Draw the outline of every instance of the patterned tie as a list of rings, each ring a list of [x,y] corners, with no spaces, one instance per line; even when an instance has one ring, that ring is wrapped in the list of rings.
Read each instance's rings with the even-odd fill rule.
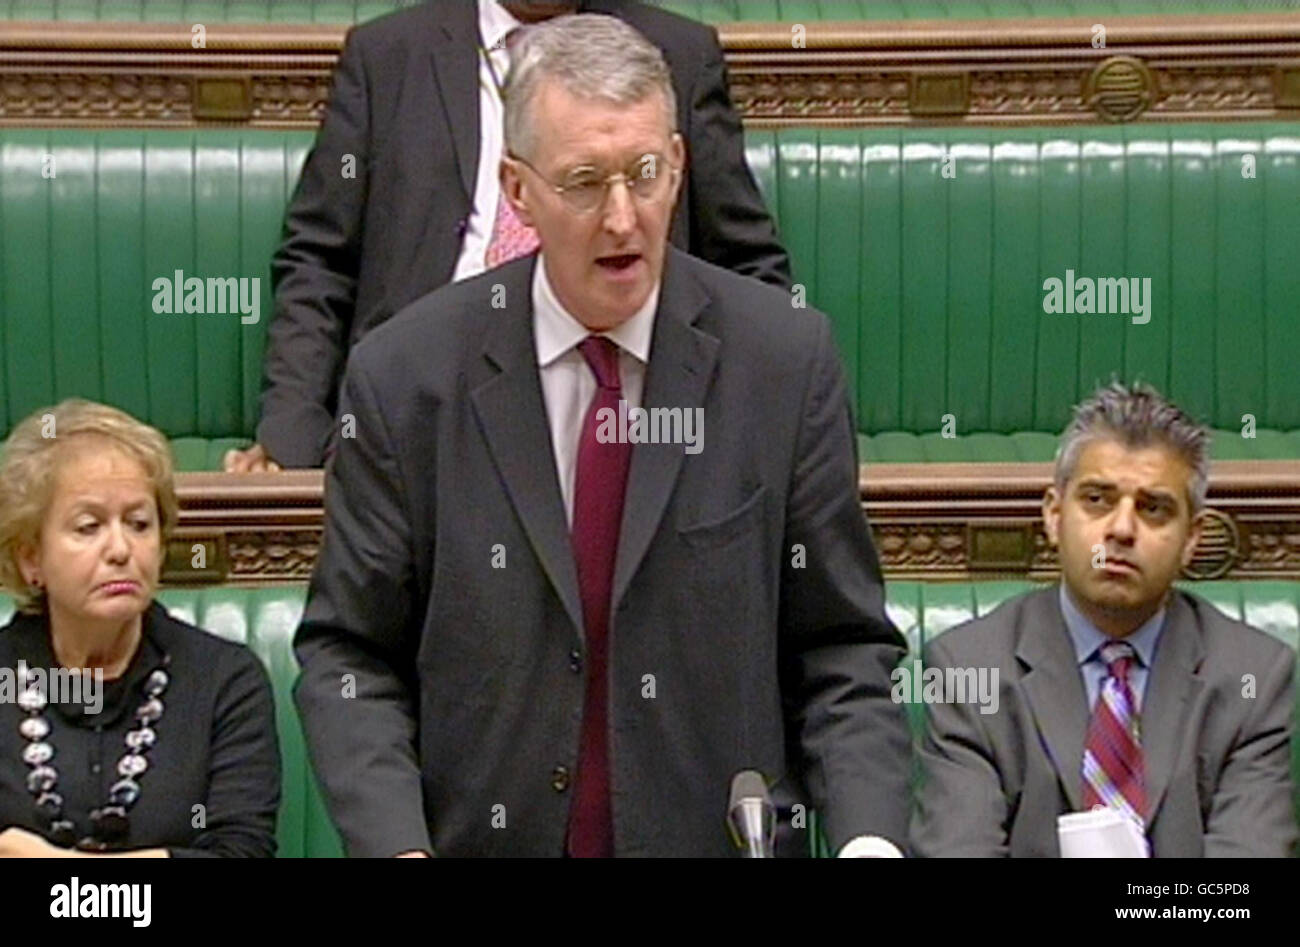
[[[1109,642],[1099,650],[1108,669],[1094,708],[1086,739],[1083,757],[1083,804],[1086,811],[1098,806],[1106,806],[1117,810],[1132,819],[1144,834],[1145,785],[1143,755],[1140,743],[1137,709],[1128,675],[1135,659],[1133,648],[1127,642]]]
[[[589,336],[578,346],[599,385],[585,416],[578,449],[572,533],[583,614],[586,651],[586,682],[575,793],[569,819],[568,848],[573,857],[609,857],[613,855],[613,832],[609,782],[608,709],[608,627],[612,593],[612,582],[631,452],[631,443],[602,443],[597,439],[598,413],[603,407],[617,412],[622,393],[618,367],[618,347],[605,337]]]
[[[522,222],[502,192],[499,197],[492,231],[485,256],[485,265],[489,269],[529,254],[538,248],[539,241],[535,230]],[[526,31],[525,27],[516,27],[507,33],[505,41],[508,54],[512,54]],[[501,88],[498,84],[498,93],[501,94]],[[493,71],[493,80],[497,81]]]

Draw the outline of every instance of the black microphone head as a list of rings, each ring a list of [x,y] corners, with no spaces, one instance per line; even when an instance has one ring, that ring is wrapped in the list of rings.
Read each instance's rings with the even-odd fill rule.
[[[766,804],[771,805],[770,796],[765,781],[759,772],[752,770],[745,770],[736,774],[732,779],[728,811],[732,810],[744,799],[760,799]]]

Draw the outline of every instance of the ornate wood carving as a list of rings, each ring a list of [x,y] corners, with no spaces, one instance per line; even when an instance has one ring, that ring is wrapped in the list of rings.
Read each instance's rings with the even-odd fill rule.
[[[1051,579],[1060,568],[1042,530],[1040,503],[1051,476],[1050,464],[896,464],[863,466],[860,484],[864,509],[869,519],[887,579],[967,579],[998,576]],[[285,473],[237,476],[213,473],[180,474],[177,479],[182,509],[179,527],[172,537],[164,580],[172,584],[302,582],[309,577],[322,541],[322,471],[293,471]],[[1300,578],[1300,461],[1236,461],[1213,464],[1205,533],[1186,575],[1190,578]]]
[[[886,577],[922,579],[967,579],[998,575],[1050,580],[1059,572],[1059,563],[1042,529],[1040,502],[1052,476],[1050,464],[882,464],[864,466],[860,483],[864,509],[872,525]],[[1191,564],[1184,573],[1188,579],[1300,578],[1300,461],[1225,461],[1212,465],[1206,527]]]
[[[1092,19],[808,23],[799,34],[790,23],[735,23],[719,25],[736,106],[751,126],[902,124],[1041,124],[1139,120],[1176,121],[1300,118],[1300,12],[1223,16],[1103,17],[1105,48],[1095,47]],[[345,35],[340,25],[210,24],[202,49],[195,49],[189,24],[57,22],[0,23],[0,126],[198,126],[315,127],[324,113],[331,73]]]

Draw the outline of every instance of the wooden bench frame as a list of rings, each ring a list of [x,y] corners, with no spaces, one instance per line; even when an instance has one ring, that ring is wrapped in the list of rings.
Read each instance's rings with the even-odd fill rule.
[[[1041,500],[1051,478],[1051,464],[874,464],[861,467],[860,492],[887,578],[969,580],[984,577],[1053,578],[1059,568],[1042,530]],[[249,475],[190,473],[177,475],[182,517],[170,545],[165,581],[184,585],[199,582],[258,583],[305,580],[309,575],[322,539],[322,470]],[[1212,464],[1206,531],[1187,576],[1191,578],[1300,578],[1300,461],[1225,461]]]
[[[1105,48],[1093,47],[1094,22],[1088,18],[813,22],[798,37],[790,23],[736,23],[719,25],[735,105],[751,127],[972,124],[1015,125],[1144,121],[1265,120],[1300,118],[1300,11],[1257,14],[1103,18]],[[107,126],[196,127],[200,126],[315,127],[324,113],[331,73],[347,31],[340,25],[206,24],[203,49],[194,49],[191,24],[56,22],[0,22],[0,125],[103,127]]]

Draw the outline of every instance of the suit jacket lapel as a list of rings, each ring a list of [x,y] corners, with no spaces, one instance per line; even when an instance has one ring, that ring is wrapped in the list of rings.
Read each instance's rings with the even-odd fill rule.
[[[1140,739],[1146,767],[1146,825],[1151,825],[1171,779],[1186,717],[1185,709],[1204,685],[1196,673],[1203,658],[1204,652],[1192,610],[1182,595],[1176,591],[1171,596],[1165,627],[1160,636],[1147,680],[1140,719]]]
[[[471,390],[472,403],[498,471],[537,556],[575,628],[582,634],[583,624],[575,561],[553,458],[553,451],[538,373],[533,328],[531,277],[538,258],[535,254],[499,269],[497,274],[506,291],[507,309],[489,313],[496,325],[486,338],[484,356],[495,373]]]
[[[472,203],[478,170],[480,129],[478,77],[478,51],[477,6],[472,0],[439,0],[436,6],[439,22],[433,33],[433,42],[430,50],[431,64],[439,90],[443,114],[453,142],[461,182],[468,200]]]
[[[681,408],[684,413],[702,407],[713,373],[720,340],[694,327],[694,323],[708,306],[709,297],[687,269],[687,257],[669,247],[667,254],[641,407]],[[637,444],[633,449],[624,505],[611,602],[617,607],[658,529],[684,457],[684,444]]]
[[[1046,750],[1074,811],[1082,809],[1082,757],[1089,716],[1086,694],[1075,654],[1059,606],[1057,585],[1033,595],[1025,606],[1016,653],[1017,658],[1030,669],[1021,681]]]

